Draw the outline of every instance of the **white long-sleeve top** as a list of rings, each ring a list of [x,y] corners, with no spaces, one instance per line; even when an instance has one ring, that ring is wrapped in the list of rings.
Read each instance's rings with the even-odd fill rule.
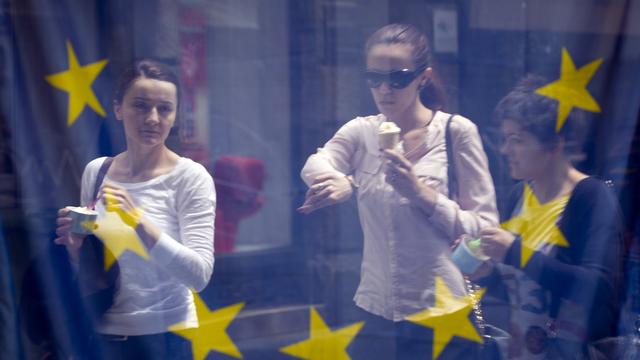
[[[213,251],[216,196],[213,179],[203,166],[187,158],[180,158],[172,171],[144,182],[128,183],[114,181],[107,176],[105,180],[125,188],[136,205],[143,210],[145,216],[163,232],[154,247],[147,249],[149,260],[127,250],[117,259],[120,267],[118,286],[113,305],[104,315],[97,329],[101,333],[123,335],[141,335],[166,332],[169,326],[181,323],[187,327],[197,327],[198,323],[193,295],[190,290],[200,291],[207,285],[213,272],[214,258]],[[106,158],[92,160],[86,167],[82,177],[81,198],[82,204],[91,203],[98,170]],[[102,202],[95,206],[101,216],[105,212]]]
[[[398,193],[385,180],[383,161],[378,144],[378,126],[387,119],[382,115],[355,118],[347,123],[316,153],[310,156],[300,174],[307,185],[311,185],[318,175],[328,173],[343,175],[353,174],[357,185],[357,201],[364,238],[363,258],[360,283],[354,298],[357,305],[370,312],[395,321],[403,320],[407,316],[434,304],[435,276],[442,277],[453,294],[460,296],[465,293],[464,279],[450,257],[450,246],[453,240],[465,233],[475,235],[484,227],[497,225],[498,221],[493,183],[488,168],[488,162],[475,124],[461,116],[455,116],[451,130],[458,186],[457,202],[448,199],[447,158],[445,136],[445,127],[449,114],[437,112],[429,125],[425,136],[426,154],[413,162],[413,170],[420,180],[439,192],[433,214],[429,217],[420,209]],[[402,142],[396,146],[402,152]]]

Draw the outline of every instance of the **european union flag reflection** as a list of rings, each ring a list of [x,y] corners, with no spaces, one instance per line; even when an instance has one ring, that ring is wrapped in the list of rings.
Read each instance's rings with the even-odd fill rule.
[[[0,168],[15,174],[15,203],[9,216],[2,212],[0,243],[0,358],[25,359],[32,355],[100,359],[100,350],[90,346],[82,302],[72,278],[73,271],[63,248],[51,246],[57,208],[79,203],[80,178],[85,164],[99,156],[117,154],[123,147],[124,135],[111,116],[112,77],[119,65],[149,49],[162,53],[146,34],[127,34],[123,22],[136,21],[141,4],[160,14],[190,2],[203,12],[223,8],[220,2],[164,0],[144,0],[140,2],[89,0],[11,0],[0,6],[0,70],[6,66],[10,75],[0,75],[0,90],[4,96],[0,105]],[[458,53],[441,56],[460,93],[457,111],[475,120],[481,133],[491,132],[491,113],[497,101],[524,74],[531,71],[553,80],[540,94],[559,100],[557,127],[567,126],[567,115],[576,111],[589,111],[598,139],[590,140],[585,166],[591,174],[614,179],[630,224],[628,249],[636,252],[625,279],[627,296],[620,322],[621,334],[640,334],[634,323],[640,312],[638,238],[638,149],[640,102],[640,81],[638,45],[639,2],[629,1],[601,22],[619,22],[620,33],[566,30],[551,17],[544,23],[494,25],[514,14],[496,12],[490,24],[482,21],[488,2],[457,2],[459,14],[471,14],[475,17],[456,29],[461,33]],[[331,358],[322,351],[330,350],[344,358],[354,358],[356,344],[367,344],[367,325],[353,311],[352,295],[360,274],[350,261],[357,258],[362,248],[357,219],[341,218],[344,213],[332,210],[294,221],[292,228],[279,229],[293,240],[276,260],[270,255],[217,257],[213,284],[199,295],[198,311],[204,314],[199,331],[175,331],[191,344],[194,357],[269,358]],[[319,2],[281,2],[281,12],[272,19],[288,21],[286,50],[291,57],[289,98],[284,98],[281,106],[294,115],[290,123],[292,157],[281,161],[292,169],[293,186],[303,188],[296,175],[305,157],[339,127],[334,122],[347,120],[337,114],[360,112],[369,89],[341,81],[358,73],[365,64],[354,60],[362,51],[362,38],[368,31],[381,25],[377,20],[390,18],[389,9],[356,1],[323,2],[323,12],[313,11]],[[435,287],[437,300],[442,304],[424,310],[440,316],[420,319],[439,345],[425,359],[445,354],[451,338],[475,343],[476,330],[471,327],[467,298],[454,298],[447,289]],[[235,33],[257,45],[269,31],[257,31],[248,14],[222,11],[211,18],[227,22],[202,24],[203,43],[236,42]],[[262,70],[274,62],[276,50],[269,49],[271,58],[261,60],[259,50],[242,59],[248,78],[254,61]],[[604,2],[586,1],[579,5],[557,2],[561,14],[569,13],[570,6],[581,6],[581,15],[607,7]],[[270,13],[261,5],[254,15],[259,30],[269,29]],[[236,72],[221,78],[208,77],[236,92]],[[237,54],[210,51],[202,62],[213,63]],[[392,16],[416,19],[411,8],[399,3]],[[493,168],[499,196],[505,197],[511,180],[501,179]],[[484,149],[496,148],[491,163],[500,167],[499,141],[488,141]],[[242,214],[257,211],[256,205],[238,194]],[[4,211],[5,193],[9,178],[0,177],[0,206]],[[152,27],[177,34],[179,25],[162,23]],[[561,243],[555,231],[556,216],[549,220],[552,243]],[[450,329],[444,318],[460,315],[460,325]],[[346,10],[364,14],[358,21],[347,21]],[[281,170],[268,160],[263,173],[274,174]],[[337,99],[335,109],[320,110],[326,99]],[[263,142],[263,128],[252,129],[251,135]],[[486,293],[482,300],[495,305],[495,294]],[[531,1],[520,13],[535,16],[528,10],[536,7]],[[430,26],[428,16],[419,16],[424,29]],[[523,229],[522,239],[540,240]],[[228,124],[245,125],[242,120],[229,118]],[[523,266],[534,252],[530,251],[520,259]],[[227,221],[229,225],[235,237],[237,221]],[[216,131],[221,122],[211,121],[211,131]],[[312,122],[327,114],[336,118]],[[119,45],[123,31],[129,42]],[[261,83],[263,89],[275,88],[270,83]],[[324,241],[320,247],[310,243],[319,239]],[[533,215],[531,222],[546,222]],[[492,307],[483,308],[489,319]],[[228,154],[230,158],[249,154]]]
[[[99,1],[65,1],[28,0],[11,2],[0,10],[4,36],[11,51],[6,59],[12,74],[5,85],[10,88],[9,111],[3,111],[11,138],[10,158],[19,187],[16,208],[11,219],[9,247],[14,275],[10,284],[3,288],[3,296],[17,293],[25,336],[19,341],[6,336],[20,331],[3,331],[2,340],[7,343],[6,351],[12,351],[9,359],[19,359],[22,355],[21,346],[29,350],[29,354],[49,355],[62,358],[74,355],[81,358],[95,358],[87,342],[87,324],[83,314],[83,305],[73,281],[73,272],[64,248],[52,245],[57,209],[66,205],[79,204],[80,180],[84,166],[89,160],[112,151],[111,133],[118,130],[109,126],[106,120],[111,108],[109,92],[111,88],[110,63],[107,55],[112,19],[105,16],[113,4]],[[3,320],[2,325],[12,324],[11,319]],[[1,266],[4,270],[7,262],[3,261]],[[7,354],[3,345],[3,357]],[[12,285],[16,292],[9,291]]]

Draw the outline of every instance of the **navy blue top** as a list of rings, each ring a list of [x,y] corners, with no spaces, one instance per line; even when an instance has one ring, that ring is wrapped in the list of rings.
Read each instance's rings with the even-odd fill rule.
[[[618,295],[621,283],[622,245],[622,223],[618,204],[616,199],[604,183],[592,177],[588,177],[579,182],[575,187],[557,225],[571,246],[559,248],[551,255],[535,252],[522,270],[532,279],[551,294],[552,303],[549,316],[562,320],[563,314],[559,312],[560,299],[569,299],[585,306],[589,315],[587,334],[589,341],[614,335],[618,312]],[[492,274],[477,283],[488,288],[489,294],[500,297],[509,295],[501,286],[499,272],[495,270]],[[504,260],[505,264],[520,268],[521,239],[517,238],[507,252]],[[506,213],[510,217],[522,196],[525,183],[519,183],[511,195]]]

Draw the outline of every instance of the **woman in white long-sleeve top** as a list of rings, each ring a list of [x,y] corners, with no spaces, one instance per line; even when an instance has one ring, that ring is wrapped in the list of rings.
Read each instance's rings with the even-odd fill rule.
[[[97,158],[86,166],[82,179],[81,200],[83,205],[94,203],[93,193],[99,173],[106,161],[110,161],[98,196],[96,208],[101,217],[110,214],[117,214],[125,226],[129,226],[141,241],[148,259],[137,252],[125,251],[116,258],[120,269],[118,288],[111,306],[101,317],[96,327],[107,359],[191,359],[188,343],[168,331],[171,326],[179,324],[184,328],[198,327],[194,298],[190,289],[200,291],[208,284],[213,268],[214,219],[216,198],[213,180],[204,167],[169,150],[165,143],[178,111],[179,85],[176,75],[164,65],[150,60],[143,60],[135,63],[122,74],[115,96],[114,111],[118,120],[123,122],[127,146],[126,151],[112,158]],[[66,246],[72,261],[77,261],[84,236],[71,232],[72,221],[66,208],[59,211],[56,243]]]
[[[455,296],[465,295],[465,281],[450,257],[450,243],[462,234],[476,234],[485,226],[495,226],[498,220],[494,190],[486,158],[476,126],[463,116],[454,116],[450,127],[458,184],[456,194],[448,195],[448,163],[445,138],[446,125],[451,115],[439,110],[445,101],[431,65],[430,52],[427,38],[412,25],[392,24],[379,29],[368,40],[366,46],[367,81],[380,114],[355,118],[347,123],[316,153],[310,156],[301,172],[302,178],[309,187],[304,203],[298,210],[304,213],[344,201],[356,192],[360,219],[364,234],[364,249],[360,284],[354,298],[356,305],[368,312],[397,323],[432,304],[435,278],[440,276]],[[393,121],[400,129],[400,143],[393,149],[381,151],[378,141],[378,128],[384,121]]]

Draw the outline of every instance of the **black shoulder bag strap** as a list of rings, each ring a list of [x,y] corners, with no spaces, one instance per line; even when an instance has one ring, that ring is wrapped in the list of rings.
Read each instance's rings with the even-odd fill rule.
[[[92,200],[96,199],[99,191],[100,187],[101,186],[105,176],[113,161],[113,157],[107,157],[102,164],[97,175],[96,180],[94,186],[94,190],[92,198]]]
[[[446,123],[445,137],[447,157],[448,190],[448,197],[453,200],[458,197],[458,183],[455,168],[455,161],[452,137],[451,132],[451,124],[455,115],[456,114],[451,114]],[[476,318],[476,322],[480,329],[481,336],[485,335],[485,325],[482,312],[479,301],[476,299],[473,307],[473,311]],[[478,285],[473,283],[465,276],[465,282],[467,291],[470,295],[477,294],[480,289]],[[492,350],[490,348],[484,349],[482,348],[486,346],[486,344],[481,347],[479,351],[484,351],[488,353]]]
[[[102,242],[94,235],[88,235],[84,240],[80,252],[80,257],[78,273],[78,279],[82,297],[94,320],[99,319],[105,311],[109,309],[113,303],[113,296],[115,295],[117,280],[120,271],[118,263],[114,262],[109,269],[105,269],[105,251],[108,251]],[[109,156],[103,163],[98,173],[96,178],[92,200],[96,198],[105,176],[114,159]]]
[[[447,164],[448,186],[448,196],[451,200],[458,196],[457,189],[457,179],[455,169],[455,158],[453,152],[453,144],[450,127],[455,114],[451,114],[446,123],[445,137],[447,157]]]

